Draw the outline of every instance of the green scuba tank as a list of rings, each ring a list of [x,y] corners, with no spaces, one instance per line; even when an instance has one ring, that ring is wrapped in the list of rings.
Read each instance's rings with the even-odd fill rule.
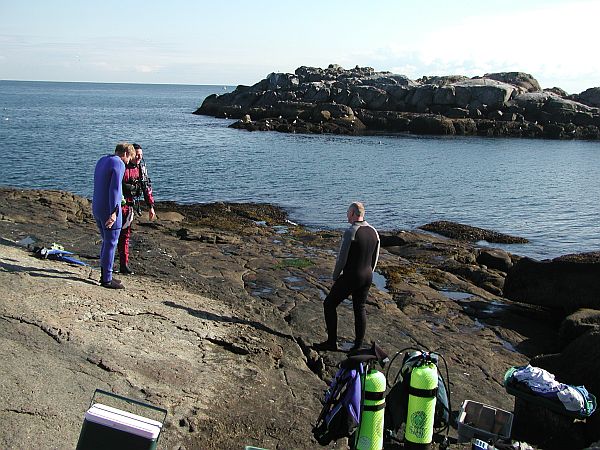
[[[429,448],[433,438],[433,431],[438,381],[437,365],[430,359],[428,354],[423,354],[423,363],[416,366],[412,369],[410,380],[407,415],[405,433],[405,439],[407,443],[411,444],[409,448]]]
[[[358,435],[357,435],[354,448],[357,450],[381,450],[383,446],[384,416],[385,401],[386,379],[384,374],[374,369],[370,369],[364,378],[364,395]]]

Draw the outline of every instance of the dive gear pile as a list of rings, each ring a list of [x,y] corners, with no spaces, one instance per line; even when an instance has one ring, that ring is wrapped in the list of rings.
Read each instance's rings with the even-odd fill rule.
[[[313,429],[313,434],[318,443],[324,446],[346,436],[351,449],[358,450],[381,450],[385,440],[403,441],[412,448],[429,448],[435,434],[447,433],[441,446],[447,444],[451,409],[448,386],[438,370],[439,358],[443,360],[448,380],[448,369],[442,354],[409,348],[395,354],[390,362],[381,348],[374,344],[370,349],[360,351],[341,362],[338,370],[325,394],[324,405]],[[395,359],[405,351],[402,366],[396,375],[390,389],[386,395],[386,380],[390,380],[390,369]],[[375,362],[379,362],[382,368],[389,362],[385,375],[376,369]]]
[[[383,367],[388,360],[387,354],[378,346],[374,343],[371,348],[358,351],[340,363],[340,368],[332,380],[328,389],[325,394],[322,410],[312,431],[315,438],[319,444],[324,446],[341,438],[348,437],[352,449],[361,450],[374,450],[381,449],[383,444],[383,432],[386,382],[384,375],[375,368],[376,361]]]

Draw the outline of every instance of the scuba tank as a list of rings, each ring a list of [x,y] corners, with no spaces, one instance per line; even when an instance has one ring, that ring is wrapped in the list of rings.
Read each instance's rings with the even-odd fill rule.
[[[405,439],[411,448],[429,448],[433,438],[434,421],[438,383],[437,360],[437,355],[426,352],[421,352],[421,359],[413,369],[410,378],[407,415],[406,420]]]
[[[375,369],[370,369],[364,377],[364,392],[362,410],[360,421],[360,426],[356,438],[354,450],[381,450],[383,446],[384,416],[386,383],[386,379],[384,374]]]

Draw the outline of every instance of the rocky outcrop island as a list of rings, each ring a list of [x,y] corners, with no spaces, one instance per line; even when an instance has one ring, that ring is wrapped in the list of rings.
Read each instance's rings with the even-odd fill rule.
[[[463,135],[600,140],[600,87],[594,87],[577,94],[570,95],[560,88],[542,89],[534,76],[520,72],[491,73],[471,78],[459,75],[423,77],[416,80],[389,72],[378,72],[369,67],[357,67],[347,70],[333,63],[325,69],[301,66],[292,73],[271,73],[266,78],[251,86],[238,86],[233,92],[208,96],[193,114],[238,119],[231,127],[255,131],[274,131],[294,133],[325,133],[357,135],[382,132],[439,135]]]

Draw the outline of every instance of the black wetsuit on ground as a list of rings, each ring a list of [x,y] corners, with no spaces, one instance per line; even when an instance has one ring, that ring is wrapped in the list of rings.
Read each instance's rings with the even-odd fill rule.
[[[335,282],[329,294],[324,301],[324,313],[328,336],[327,343],[335,345],[337,337],[337,315],[336,308],[342,301],[352,295],[353,306],[355,319],[355,347],[362,345],[366,329],[366,319],[365,304],[372,281],[373,271],[376,266],[379,254],[380,243],[377,231],[365,221],[356,221],[345,231],[333,275]]]

